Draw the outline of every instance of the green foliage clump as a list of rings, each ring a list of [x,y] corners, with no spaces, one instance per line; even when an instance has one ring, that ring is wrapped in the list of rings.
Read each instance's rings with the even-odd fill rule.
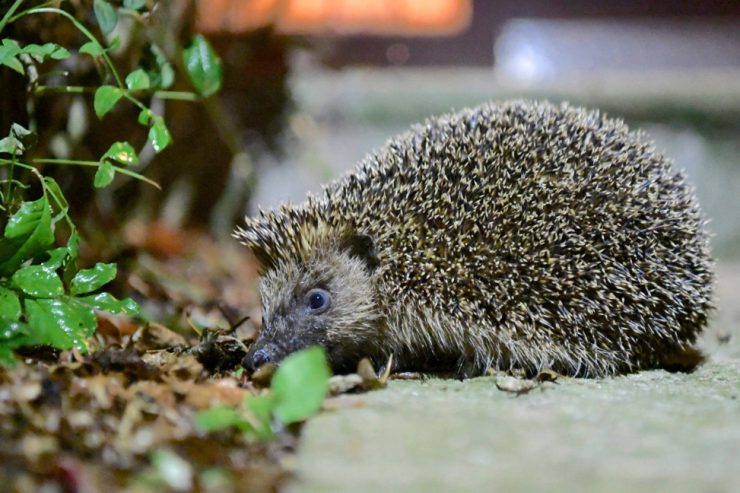
[[[245,398],[242,411],[229,406],[216,406],[200,413],[196,418],[196,425],[207,431],[215,431],[235,427],[242,431],[249,440],[270,440],[274,435],[272,425],[274,421],[283,425],[288,425],[302,421],[319,411],[329,388],[329,378],[331,374],[323,348],[316,346],[294,353],[281,362],[272,379],[271,392],[258,395],[250,395]]]
[[[114,141],[105,153],[96,161],[65,159],[26,158],[37,142],[34,132],[15,121],[8,135],[0,140],[0,304],[0,364],[12,364],[14,350],[22,346],[49,345],[57,348],[87,350],[86,340],[96,329],[96,310],[112,313],[136,314],[139,308],[131,299],[118,300],[108,293],[99,290],[116,277],[116,264],[98,263],[90,269],[79,269],[78,264],[79,233],[69,213],[69,206],[61,188],[54,179],[43,174],[43,166],[79,166],[95,168],[93,184],[96,188],[108,187],[119,173],[157,186],[159,185],[134,170],[139,163],[139,153],[126,141]],[[137,68],[123,78],[108,55],[120,44],[116,36],[108,42],[101,41],[73,15],[61,8],[65,2],[35,2],[31,0],[15,0],[0,20],[0,34],[9,25],[29,15],[58,15],[70,22],[88,41],[76,49],[77,54],[94,57],[106,71],[105,79],[98,87],[60,86],[42,86],[38,70],[50,63],[70,58],[75,49],[54,43],[21,45],[17,40],[6,37],[0,41],[0,64],[27,78],[29,88],[35,93],[94,93],[93,108],[98,118],[104,118],[122,99],[140,108],[138,123],[148,128],[148,142],[158,154],[172,142],[163,116],[153,113],[144,98],[195,100],[215,94],[221,83],[221,63],[204,38],[196,36],[189,47],[182,51],[183,65],[196,93],[165,91],[174,81],[174,69],[158,46],[150,46],[157,59],[157,70]],[[94,0],[93,7],[99,30],[108,39],[116,28],[120,16],[128,16],[140,21],[148,2],[137,0],[123,0],[118,7],[105,0]],[[58,246],[57,237],[67,238]]]

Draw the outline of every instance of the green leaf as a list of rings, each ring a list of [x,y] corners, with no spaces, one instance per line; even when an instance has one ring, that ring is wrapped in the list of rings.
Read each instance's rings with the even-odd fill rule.
[[[132,91],[137,90],[142,90],[149,89],[150,85],[149,77],[145,71],[141,69],[137,69],[132,72],[127,76],[125,80],[127,88]]]
[[[35,201],[23,203],[21,207],[9,220],[4,233],[4,238],[0,240],[0,275],[6,275],[15,271],[25,261],[44,252],[55,241],[51,221],[51,210],[45,196]]]
[[[66,248],[70,257],[68,259],[64,264],[63,276],[62,277],[65,285],[69,285],[72,279],[78,271],[77,260],[79,249],[79,238],[76,231],[74,228],[67,242]]]
[[[59,299],[27,299],[24,303],[30,329],[29,334],[23,338],[22,345],[51,345],[60,349],[68,349],[75,347],[82,351],[88,350],[84,340],[95,332],[96,326],[96,318],[92,309],[69,297],[63,297]]]
[[[15,359],[12,346],[7,345],[0,343],[0,366],[8,367],[12,367],[15,363]]]
[[[162,117],[157,115],[152,115],[152,121],[153,123],[148,134],[148,138],[157,154],[167,147],[171,141],[171,136]]]
[[[69,256],[69,249],[66,247],[60,247],[52,250],[48,251],[49,259],[44,262],[41,265],[46,268],[54,271],[60,268],[64,264],[66,260]]]
[[[216,406],[196,414],[195,425],[206,431],[216,431],[234,427],[240,429],[248,438],[266,441],[274,437],[270,424],[274,400],[273,396],[269,395],[258,395],[245,398],[246,411],[248,416],[230,406]]]
[[[222,72],[221,61],[206,39],[201,35],[195,35],[192,40],[190,46],[183,50],[183,61],[190,79],[197,90],[203,96],[207,97],[217,92],[221,86],[222,78]]]
[[[94,109],[97,116],[101,118],[110,111],[119,100],[123,97],[124,93],[120,88],[108,85],[103,85],[96,90],[94,98]]]
[[[115,142],[106,152],[103,157],[104,158],[108,157],[126,166],[135,165],[139,163],[139,156],[131,145],[127,142]]]
[[[101,29],[101,32],[106,35],[113,31],[117,23],[117,15],[115,10],[106,0],[94,0],[93,5],[95,16]]]
[[[46,197],[42,196],[40,199],[30,202],[24,202],[16,213],[11,216],[6,226],[4,234],[5,238],[16,238],[28,236],[37,226],[45,212],[49,212],[49,205]]]
[[[260,426],[251,428],[253,429],[246,434],[262,441],[268,441],[274,437],[274,433],[270,424],[272,415],[276,400],[274,396],[270,395],[250,395],[245,400],[245,405]]]
[[[145,108],[141,110],[138,116],[138,123],[142,125],[148,126],[153,116],[153,114],[150,110]]]
[[[16,57],[21,53],[21,49],[19,45],[16,41],[9,38],[4,38],[0,47],[0,65],[4,65],[14,70],[22,75],[25,75],[24,69],[22,64]]]
[[[121,45],[121,43],[120,36],[117,35],[113,37],[114,38],[110,42],[105,50],[105,51],[109,52],[113,52],[119,49]]]
[[[13,123],[11,126],[11,130],[10,134],[21,142],[25,149],[27,149],[35,145],[37,141],[37,135],[34,131],[27,129],[21,125],[17,123]]]
[[[89,293],[98,289],[109,282],[115,279],[117,271],[116,264],[97,263],[93,268],[80,270],[71,281],[70,291],[73,295]]]
[[[17,58],[8,56],[6,57],[0,58],[0,64],[8,67],[12,69],[22,75],[25,75],[24,69],[22,64]]]
[[[105,292],[89,296],[77,298],[79,301],[92,307],[97,310],[103,311],[115,314],[123,314],[134,315],[139,313],[140,309],[136,302],[129,298],[118,300],[110,294]]]
[[[0,327],[4,326],[10,322],[15,322],[20,319],[21,309],[19,298],[14,292],[4,287],[0,286]],[[10,337],[4,333],[4,329],[0,329],[0,339],[4,338],[6,339]]]
[[[43,62],[46,57],[50,57],[57,60],[68,58],[70,55],[69,51],[65,48],[54,43],[49,42],[43,45],[33,44],[29,44],[22,48],[21,52],[29,55],[38,62]]]
[[[126,8],[134,10],[138,10],[145,6],[145,0],[124,0],[123,4]]]
[[[8,136],[0,141],[0,153],[6,153],[19,155],[35,145],[37,141],[37,137],[36,133],[23,127],[19,124],[13,122]]]
[[[110,162],[106,160],[101,164],[96,172],[94,179],[94,188],[103,188],[109,185],[113,180],[115,176],[115,170],[113,166]]]
[[[45,187],[49,196],[53,197],[53,201],[50,201],[50,205],[56,205],[55,209],[58,208],[61,215],[62,216],[66,215],[69,208],[69,205],[61,189],[56,181],[51,177],[45,176],[43,179]]]
[[[6,137],[0,140],[0,153],[15,154],[22,154],[22,148],[14,137]]]
[[[154,56],[156,66],[147,72],[151,81],[151,86],[154,87],[165,89],[169,88],[174,82],[174,71],[171,64],[165,55],[164,52],[155,45],[151,45],[151,51]]]
[[[222,405],[213,407],[198,413],[195,418],[195,425],[205,431],[216,431],[226,429],[234,426],[241,427],[245,421],[243,417],[231,406]]]
[[[60,46],[56,46],[55,50],[50,55],[52,59],[58,60],[65,59],[71,56],[71,53],[65,48]]]
[[[50,298],[64,294],[64,289],[61,280],[54,270],[42,265],[30,265],[22,268],[15,272],[11,278],[11,285],[29,296],[36,298]]]
[[[272,380],[272,389],[276,402],[274,413],[277,418],[285,424],[289,424],[304,420],[318,411],[329,388],[328,380],[330,376],[330,372],[324,351],[321,347],[315,346],[295,353],[284,360],[278,368]]]
[[[0,53],[6,51],[15,55],[21,53],[21,48],[19,44],[16,40],[9,38],[3,38],[0,47]]]
[[[94,57],[101,56],[106,50],[96,41],[89,41],[81,46],[79,50],[79,54],[80,53],[88,54]]]
[[[51,50],[47,49],[47,45],[49,45],[52,43],[47,43],[49,44],[43,46],[36,44],[28,44],[22,48],[21,52],[29,55],[38,62],[42,62],[44,58],[50,54],[53,48]]]
[[[76,231],[73,231],[71,234],[69,239],[67,243],[67,248],[72,259],[77,259],[79,250],[79,237]]]
[[[12,367],[15,363],[15,359],[12,346],[0,343],[0,366],[8,367]]]
[[[25,335],[28,333],[28,329],[27,324],[21,322],[17,322],[13,321],[15,322],[5,323],[0,326],[0,344],[5,341]],[[12,347],[18,347],[16,344]]]

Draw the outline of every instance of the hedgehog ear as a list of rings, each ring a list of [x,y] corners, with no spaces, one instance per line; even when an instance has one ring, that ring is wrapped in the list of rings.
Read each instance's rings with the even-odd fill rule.
[[[343,238],[339,245],[340,249],[346,252],[352,257],[358,258],[363,261],[370,272],[373,272],[379,264],[373,239],[369,235],[363,234],[354,234],[347,237]]]

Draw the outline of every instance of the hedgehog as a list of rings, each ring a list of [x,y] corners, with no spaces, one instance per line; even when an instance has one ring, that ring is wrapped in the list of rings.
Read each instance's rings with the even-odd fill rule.
[[[572,376],[595,377],[655,368],[691,369],[699,360],[694,344],[712,309],[713,274],[706,225],[694,194],[686,179],[642,132],[630,131],[623,121],[564,103],[515,101],[486,104],[431,119],[388,141],[384,147],[366,156],[355,170],[334,181],[299,205],[285,204],[247,220],[233,235],[253,251],[261,266],[260,290],[263,312],[261,331],[242,363],[251,371],[310,345],[323,346],[334,372],[350,372],[362,357],[382,365],[391,355],[394,371],[453,372],[462,378],[482,375],[490,369],[534,375],[545,369]]]

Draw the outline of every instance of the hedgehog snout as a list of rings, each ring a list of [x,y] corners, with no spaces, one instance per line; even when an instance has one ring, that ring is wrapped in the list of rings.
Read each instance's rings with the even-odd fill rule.
[[[244,358],[241,365],[249,372],[252,373],[267,363],[272,362],[277,360],[278,349],[276,345],[267,343],[269,344],[261,345],[255,344],[250,350]]]

